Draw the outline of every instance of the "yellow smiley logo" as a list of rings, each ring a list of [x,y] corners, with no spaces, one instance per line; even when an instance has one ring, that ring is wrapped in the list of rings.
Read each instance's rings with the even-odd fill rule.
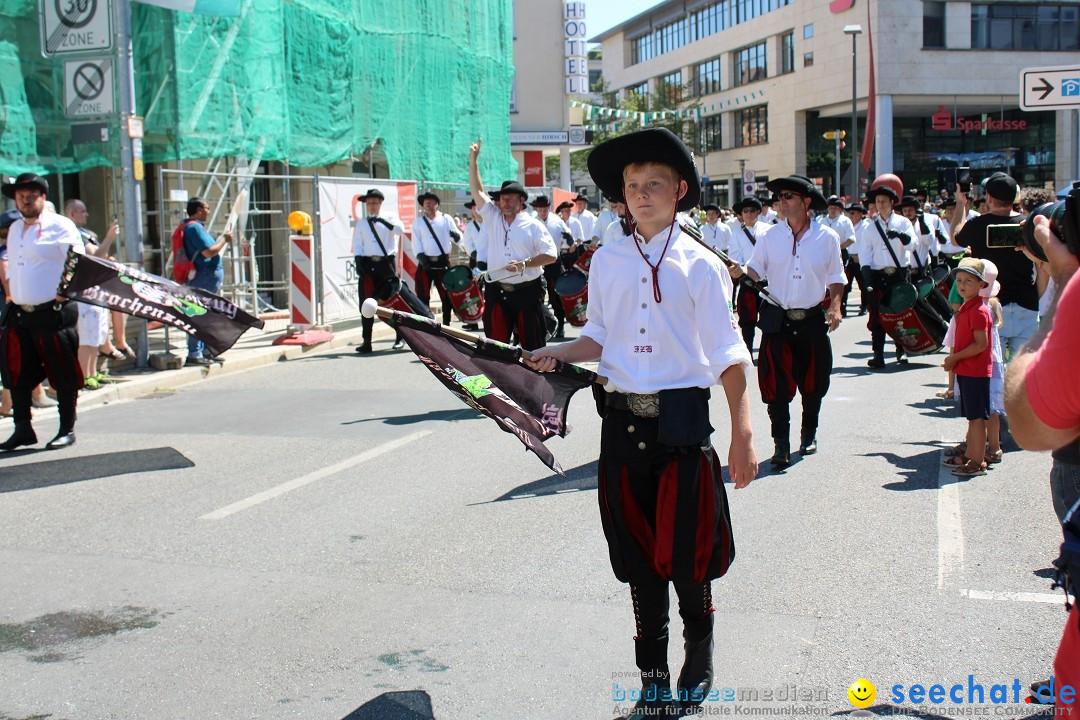
[[[874,685],[866,679],[860,678],[849,687],[847,695],[849,700],[854,707],[862,709],[870,706],[876,698],[876,689]]]

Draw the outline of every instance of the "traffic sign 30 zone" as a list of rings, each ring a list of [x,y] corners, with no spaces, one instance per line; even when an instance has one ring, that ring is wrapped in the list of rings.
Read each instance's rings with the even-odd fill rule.
[[[1023,110],[1045,110],[1075,108],[1080,108],[1080,65],[1071,67],[1058,67],[1028,68],[1021,72],[1020,104]]]
[[[39,0],[41,24],[41,52],[47,56],[59,54],[112,50],[113,42],[110,7],[107,0]]]

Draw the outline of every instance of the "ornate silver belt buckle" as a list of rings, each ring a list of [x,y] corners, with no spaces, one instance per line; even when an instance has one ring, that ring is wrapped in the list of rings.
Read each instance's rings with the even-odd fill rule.
[[[659,414],[659,398],[658,394],[632,394],[627,394],[627,405],[629,410],[638,417],[649,418],[657,417]]]
[[[18,306],[25,312],[30,313],[35,310],[36,306],[32,305],[24,304]]]
[[[898,270],[894,267],[887,267],[882,270],[883,274],[890,275],[894,275],[897,271]]]
[[[787,311],[788,318],[794,321],[801,321],[805,319],[807,315],[807,311],[804,309],[792,309]]]

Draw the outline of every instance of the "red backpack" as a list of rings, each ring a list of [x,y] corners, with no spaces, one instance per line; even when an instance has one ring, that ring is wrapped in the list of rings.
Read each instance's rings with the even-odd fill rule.
[[[195,268],[194,264],[187,254],[184,245],[183,237],[185,229],[198,220],[188,219],[176,226],[171,236],[172,255],[171,260],[173,280],[179,284],[186,284]]]

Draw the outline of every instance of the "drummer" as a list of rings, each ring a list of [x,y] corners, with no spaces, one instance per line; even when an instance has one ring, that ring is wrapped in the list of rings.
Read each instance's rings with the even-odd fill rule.
[[[859,255],[864,232],[872,222],[867,216],[867,209],[860,201],[847,206],[846,211],[853,226],[855,241],[849,248],[848,262],[845,267],[845,273],[848,279],[845,288],[843,303],[844,315],[846,317],[846,306],[853,282],[859,287],[860,301],[859,316],[864,315],[867,311],[867,292],[860,268]]]
[[[716,204],[706,204],[704,208],[706,215],[706,222],[700,229],[705,243],[717,250],[727,253],[733,237],[732,229],[721,221],[721,209]]]
[[[430,285],[434,283],[442,303],[442,323],[448,326],[451,320],[452,305],[444,285],[443,277],[449,265],[449,254],[453,243],[461,237],[452,218],[439,210],[441,203],[440,198],[432,192],[425,192],[417,198],[422,207],[422,214],[413,224],[412,235],[417,256],[418,266],[415,278],[416,295],[424,305],[430,305]]]
[[[628,235],[625,224],[626,210],[626,205],[622,201],[611,199],[610,203],[613,210],[616,213],[617,219],[608,225],[602,238],[599,244],[603,245],[617,240]]]
[[[381,210],[385,197],[381,191],[377,189],[370,189],[360,198],[364,203],[367,217],[357,220],[354,229],[352,243],[355,266],[358,277],[358,291],[360,306],[368,298],[375,297],[379,286],[397,276],[398,241],[404,236],[404,228],[397,216]],[[372,352],[372,335],[374,318],[362,317],[362,344],[356,348],[356,353],[367,354]],[[397,333],[393,348],[400,349],[405,346],[401,334]]]
[[[920,210],[919,203],[916,197],[912,195],[905,195],[902,199],[900,205],[901,214],[911,223],[916,238],[909,248],[911,257],[911,268],[917,274],[923,276],[930,276],[930,271],[940,251],[940,243],[929,223]]]
[[[769,280],[768,291],[778,305],[764,298],[762,309],[762,339],[758,357],[758,379],[763,401],[767,403],[775,449],[770,463],[779,470],[790,465],[790,404],[797,390],[802,397],[802,408],[800,454],[806,456],[817,452],[816,434],[822,401],[829,388],[832,365],[832,351],[828,333],[837,329],[841,322],[841,305],[845,278],[837,233],[824,224],[810,221],[810,212],[826,210],[826,198],[807,177],[796,175],[769,181],[766,186],[780,198],[780,215],[785,218],[757,240],[753,255],[745,267],[732,267],[732,275],[738,277],[744,272],[755,280]],[[831,298],[827,314],[821,304],[827,289]]]
[[[550,235],[560,249],[560,253],[568,252],[574,246],[574,239],[569,228],[564,220],[557,214],[550,212],[550,199],[545,195],[540,195],[530,204],[536,211],[538,220],[545,224]],[[556,290],[556,280],[565,269],[562,265],[557,262],[544,266],[543,273],[546,281],[549,303],[558,323],[553,338],[560,339],[565,338],[565,313],[562,303]],[[567,207],[571,203],[562,203]]]
[[[728,256],[738,265],[745,265],[752,255],[758,239],[773,226],[759,220],[763,205],[758,198],[752,196],[743,199],[732,207],[739,219],[739,226],[733,234],[729,248]],[[736,308],[743,338],[748,350],[752,353],[760,299],[759,292],[741,283],[737,289]]]
[[[915,234],[909,220],[893,212],[894,206],[900,202],[900,196],[891,186],[882,183],[879,177],[866,195],[876,206],[877,216],[863,234],[863,247],[860,254],[861,270],[868,293],[869,319],[867,327],[871,331],[873,356],[866,364],[872,368],[884,367],[885,330],[880,321],[880,303],[892,286],[907,282],[911,263],[909,249],[914,241]],[[907,363],[902,345],[894,340],[897,363],[902,365]]]
[[[567,270],[572,267],[582,245],[587,241],[584,228],[579,218],[571,213],[575,205],[565,200],[556,209],[556,214],[569,229],[573,241],[568,249],[563,249],[562,261]],[[566,253],[570,253],[573,257],[568,258]]]
[[[524,210],[529,195],[520,184],[514,181],[505,181],[500,188],[497,205],[484,190],[478,168],[481,140],[470,146],[469,161],[469,174],[472,196],[488,230],[486,234],[486,247],[478,252],[478,257],[490,266],[493,279],[485,284],[484,329],[488,338],[509,343],[515,335],[521,347],[528,351],[545,346],[547,330],[544,315],[543,266],[556,262],[558,251],[544,223],[528,215]]]

